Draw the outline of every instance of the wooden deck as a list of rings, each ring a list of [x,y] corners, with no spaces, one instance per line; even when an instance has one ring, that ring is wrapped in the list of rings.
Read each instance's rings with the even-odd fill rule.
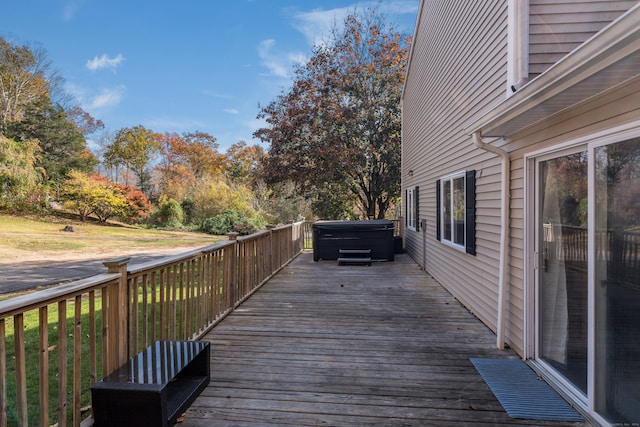
[[[211,342],[211,382],[186,413],[181,427],[204,426],[485,426],[535,425],[544,426],[586,426],[590,424],[528,421],[512,419],[507,415],[470,362],[469,357],[518,357],[511,351],[500,351],[495,348],[495,335],[461,305],[406,255],[398,255],[395,262],[374,262],[372,266],[338,266],[336,261],[313,262],[311,253],[304,253],[297,258],[204,338]]]

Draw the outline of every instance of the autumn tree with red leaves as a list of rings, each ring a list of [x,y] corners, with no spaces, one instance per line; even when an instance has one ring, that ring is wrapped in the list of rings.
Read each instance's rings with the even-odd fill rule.
[[[159,192],[168,197],[180,200],[190,197],[209,181],[216,179],[223,174],[225,159],[223,155],[218,152],[218,145],[214,137],[204,132],[196,132],[179,134],[172,132],[168,132],[159,136],[162,157],[156,169]]]
[[[264,163],[264,173],[269,182],[292,181],[312,195],[327,194],[336,201],[327,200],[333,205],[355,200],[354,212],[369,218],[384,218],[388,208],[400,197],[401,122],[400,99],[411,38],[396,32],[394,28],[386,24],[383,17],[371,10],[362,15],[352,14],[345,19],[343,29],[334,31],[329,43],[316,46],[308,62],[296,69],[292,87],[262,110],[258,118],[265,118],[268,126],[257,131],[254,135],[271,145]],[[322,217],[324,212],[315,212]]]

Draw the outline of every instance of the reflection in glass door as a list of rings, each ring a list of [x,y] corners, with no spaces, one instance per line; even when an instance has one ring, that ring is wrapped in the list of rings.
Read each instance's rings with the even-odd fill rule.
[[[595,148],[595,239],[595,339],[595,409],[611,422],[632,425],[640,424],[640,137],[618,143]]]
[[[538,199],[540,203],[538,215],[538,242],[539,252],[538,293],[539,299],[538,330],[539,356],[586,395],[587,390],[588,310],[588,240],[587,236],[588,186],[588,161],[587,150],[538,162]]]
[[[536,357],[573,387],[576,393],[584,396],[590,410],[613,424],[640,425],[640,137],[614,143],[593,142],[587,150],[567,152],[563,155],[541,157],[536,160],[536,249],[538,253],[537,284],[537,346]]]

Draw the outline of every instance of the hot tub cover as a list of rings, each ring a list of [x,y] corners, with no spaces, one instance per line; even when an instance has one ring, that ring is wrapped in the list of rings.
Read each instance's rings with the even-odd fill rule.
[[[318,221],[313,224],[312,227],[319,230],[343,230],[347,229],[360,230],[370,230],[393,229],[394,225],[392,220],[365,220],[343,221]]]
[[[389,220],[362,220],[360,221],[320,221],[313,224],[313,243],[314,261],[339,259],[341,251],[355,251],[366,252],[370,259],[393,261],[395,252],[394,247],[394,223]]]

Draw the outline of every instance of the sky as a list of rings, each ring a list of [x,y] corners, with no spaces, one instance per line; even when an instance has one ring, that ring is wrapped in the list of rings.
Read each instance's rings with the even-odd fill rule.
[[[325,41],[333,24],[341,25],[346,14],[373,8],[383,13],[402,33],[413,34],[420,0],[92,0],[6,0],[0,9],[0,36],[17,45],[37,45],[45,49],[52,66],[65,81],[65,88],[83,109],[104,123],[107,132],[116,132],[121,128],[141,125],[155,132],[206,132],[216,138],[221,152],[242,139],[251,145],[261,142],[252,136],[254,131],[266,124],[257,118],[259,111],[291,86],[294,66],[303,63],[311,55],[313,45]],[[90,148],[96,149],[101,132],[88,137]]]

